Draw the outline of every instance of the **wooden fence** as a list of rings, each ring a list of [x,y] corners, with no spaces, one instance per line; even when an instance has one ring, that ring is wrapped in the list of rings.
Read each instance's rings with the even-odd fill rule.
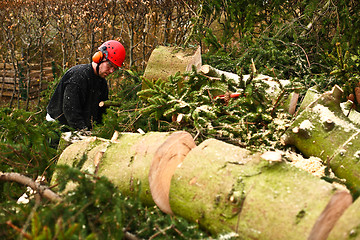
[[[47,88],[49,81],[53,80],[54,78],[53,70],[51,62],[44,63],[41,71],[40,68],[40,64],[30,64],[27,66],[23,62],[19,62],[14,69],[14,65],[9,63],[0,63],[0,98],[7,98],[11,97],[25,99],[33,99],[38,97],[41,92]]]

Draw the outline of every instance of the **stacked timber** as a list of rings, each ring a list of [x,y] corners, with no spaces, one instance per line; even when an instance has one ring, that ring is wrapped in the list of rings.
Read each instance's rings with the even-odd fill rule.
[[[26,66],[24,62],[19,62],[14,69],[14,64],[4,62],[0,64],[0,97],[7,97],[36,98],[40,92],[46,88],[49,81],[53,79],[53,71],[51,66],[51,62],[44,63],[42,70],[40,68],[40,63],[32,64]]]

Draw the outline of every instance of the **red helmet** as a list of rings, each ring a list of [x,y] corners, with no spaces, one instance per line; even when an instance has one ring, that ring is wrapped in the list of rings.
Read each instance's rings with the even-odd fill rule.
[[[104,42],[98,49],[98,50],[105,55],[100,58],[106,57],[104,58],[108,60],[110,61],[114,64],[119,67],[121,67],[125,59],[126,54],[124,46],[119,42],[115,40],[111,40]],[[99,62],[101,62],[103,60],[101,59]],[[94,62],[98,62],[99,61],[96,61]]]

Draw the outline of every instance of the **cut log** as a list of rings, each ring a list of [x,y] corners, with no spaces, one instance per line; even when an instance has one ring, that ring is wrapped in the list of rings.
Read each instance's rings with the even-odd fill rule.
[[[98,164],[98,175],[108,177],[121,191],[124,195],[139,196],[141,201],[146,205],[154,205],[153,195],[162,210],[198,223],[205,229],[214,235],[231,232],[235,232],[245,239],[302,239],[309,235],[318,218],[334,195],[334,186],[286,162],[280,152],[252,153],[245,149],[213,139],[206,140],[197,147],[188,134],[183,132],[173,133],[148,133],[144,134],[128,133],[123,133],[111,141],[93,137],[74,143],[64,150],[59,159],[57,164],[68,164],[72,166],[77,166],[84,171],[95,172]]]
[[[294,93],[292,96],[292,97],[289,104],[289,111],[288,109],[289,114],[293,115],[295,112],[298,101],[299,95],[298,93]]]
[[[102,101],[99,103],[99,107],[106,107],[115,106],[117,107],[122,105],[124,103],[120,102],[107,100],[108,101]]]
[[[360,167],[358,163],[360,158],[360,153],[358,147],[360,144],[360,130],[357,124],[353,122],[346,116],[348,109],[345,115],[341,104],[342,90],[336,85],[332,91],[327,92],[316,98],[300,113],[284,135],[283,140],[285,144],[294,145],[298,149],[307,157],[313,156],[321,158],[328,165],[338,178],[345,179],[345,183],[353,193],[357,192],[360,185]],[[354,109],[353,113],[359,115]]]
[[[149,175],[149,183],[152,196],[154,201],[159,208],[164,212],[169,214],[173,214],[169,202],[169,195],[171,179],[175,171],[178,166],[183,160],[191,149],[195,147],[196,145],[192,137],[189,133],[184,131],[173,133],[156,151],[151,164]]]
[[[200,72],[207,76],[214,77],[221,79],[222,76],[224,76],[226,80],[234,80],[236,84],[241,84],[241,81],[244,81],[245,84],[251,78],[251,74],[243,75],[242,77],[234,73],[229,72],[220,70],[213,67],[209,65],[204,65],[200,67]],[[277,84],[273,78],[269,76],[261,74],[257,74],[254,78],[255,80],[270,81],[271,81],[277,85]],[[291,83],[287,80],[279,80],[282,85],[285,86]],[[272,85],[274,84],[269,84]]]
[[[336,223],[334,227],[330,233],[327,239],[330,240],[355,239],[358,240],[360,239],[360,210],[359,212],[360,206],[360,199],[357,199],[352,205],[348,207],[341,217]]]
[[[170,133],[163,133],[151,132],[146,134],[130,133],[118,133],[116,139],[114,136],[111,141],[105,139],[94,137],[88,137],[83,140],[77,141],[72,144],[65,149],[60,156],[57,164],[65,164],[79,168],[84,171],[101,176],[105,176],[121,189],[124,194],[135,197],[139,195],[142,202],[148,205],[154,205],[151,195],[149,185],[148,178],[151,161],[155,153],[161,144],[166,140]],[[55,171],[51,184],[56,185],[56,173]],[[75,187],[72,183],[68,183],[68,190]]]
[[[356,102],[359,104],[360,104],[360,87],[355,87],[354,91],[355,93]]]
[[[185,49],[173,47],[159,46],[154,49],[149,58],[148,63],[143,76],[150,81],[154,81],[159,79],[166,80],[172,75],[174,75],[178,72],[183,73],[189,72],[192,70],[192,66],[195,66],[196,70],[200,68],[202,64],[201,55],[201,48],[193,49],[189,48]],[[146,90],[147,85],[143,83],[142,88]]]
[[[279,80],[275,81],[272,77],[266,75],[258,74],[252,78],[250,74],[241,76],[233,73],[220,70],[213,67],[209,65],[204,65],[200,67],[200,72],[209,77],[213,79],[217,79],[221,80],[223,76],[225,78],[225,82],[220,81],[216,81],[214,85],[220,89],[227,89],[228,81],[231,80],[239,87],[239,92],[242,91],[241,86],[246,86],[251,80],[260,81],[268,85],[266,92],[269,96],[269,99],[272,99],[273,103],[275,104],[279,97],[282,92],[282,90],[285,86],[290,84],[290,81],[286,80]],[[289,98],[283,98],[280,102],[280,106],[284,109],[289,110],[290,99],[296,100],[293,96],[297,97],[294,92]],[[216,90],[212,90],[211,94],[215,96],[224,94],[226,93]],[[295,112],[295,109],[290,110]],[[294,108],[294,106],[291,107]]]
[[[333,186],[285,162],[264,161],[260,159],[261,154],[252,154],[247,150],[210,138],[191,150],[173,176],[170,191],[170,205],[175,215],[179,215],[193,222],[197,222],[213,234],[228,232],[235,232],[245,239],[305,239],[309,234],[318,217],[333,196]],[[278,160],[279,155],[275,154],[268,159]]]
[[[221,80],[221,76],[224,75],[225,79],[228,80],[230,79],[235,81],[238,84],[242,81],[241,77],[238,75],[233,73],[220,70],[213,67],[209,65],[202,65],[199,71],[205,75],[212,77],[216,77]]]

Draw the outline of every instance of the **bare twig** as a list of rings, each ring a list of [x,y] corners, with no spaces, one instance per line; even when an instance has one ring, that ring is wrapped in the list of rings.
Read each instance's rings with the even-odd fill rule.
[[[302,48],[299,44],[291,42],[293,43],[290,44],[297,46],[304,52],[308,65],[309,69],[311,67],[311,63],[310,62],[307,54],[303,47]]]
[[[33,218],[36,211],[39,206],[40,202],[39,204],[39,201],[36,201],[34,206],[31,211],[31,212],[28,217],[25,223],[22,228],[22,232],[25,233],[26,233],[26,231],[31,222],[31,221]]]
[[[41,110],[35,113],[30,116],[29,117],[26,121],[27,122],[29,122],[33,117],[35,115],[42,113],[43,110]]]
[[[173,228],[173,225],[171,225],[167,227],[164,229],[160,229],[157,225],[156,227],[159,231],[151,236],[149,239],[149,240],[153,239],[159,235],[160,234],[166,235],[166,231]]]
[[[213,100],[213,98],[208,88],[207,90],[208,94],[213,105],[214,107],[215,105],[215,104]]]
[[[19,183],[28,186],[39,193],[40,193],[41,196],[46,198],[52,201],[57,202],[61,200],[60,196],[55,193],[52,191],[47,187],[41,185],[30,178],[25,176],[18,173],[6,173],[0,172],[0,180],[3,181],[10,181]]]
[[[18,232],[24,237],[27,239],[32,239],[31,235],[29,235],[29,234],[25,232],[21,229],[15,225],[14,225],[10,220],[6,222],[6,224]]]
[[[138,240],[140,239],[133,234],[129,232],[125,231],[124,234],[124,238],[128,240]]]

